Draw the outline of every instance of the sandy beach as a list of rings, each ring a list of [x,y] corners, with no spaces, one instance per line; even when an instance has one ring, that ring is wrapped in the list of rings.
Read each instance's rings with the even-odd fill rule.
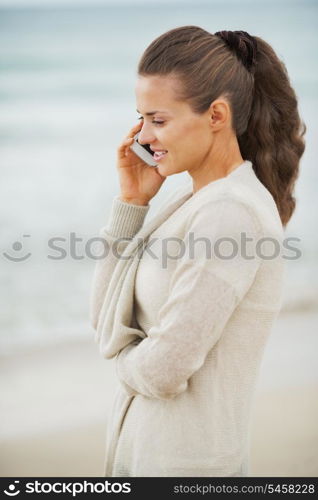
[[[105,433],[107,418],[118,382],[115,375],[114,362],[102,359],[92,336],[85,339],[21,353],[1,359],[2,424],[1,429],[1,476],[99,476],[103,474]],[[283,314],[278,318],[264,355],[253,409],[250,442],[250,476],[318,476],[318,371],[316,362],[317,340],[315,335],[318,313],[294,314]]]

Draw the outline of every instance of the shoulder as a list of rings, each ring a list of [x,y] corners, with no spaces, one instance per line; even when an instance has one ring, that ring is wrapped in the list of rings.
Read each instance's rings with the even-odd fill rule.
[[[275,235],[282,238],[284,232],[276,204],[271,195],[258,179],[251,167],[239,175],[225,178],[216,183],[206,186],[193,202],[192,209],[188,222],[192,223],[199,220],[204,220],[215,223],[219,226],[225,225],[229,229],[242,228],[246,227],[261,235]]]
[[[261,217],[254,208],[253,204],[232,192],[225,190],[219,193],[211,199],[204,200],[201,204],[194,207],[187,220],[187,230],[205,231],[207,233],[221,233],[225,235],[237,234],[237,232],[244,231],[262,236],[264,230]]]

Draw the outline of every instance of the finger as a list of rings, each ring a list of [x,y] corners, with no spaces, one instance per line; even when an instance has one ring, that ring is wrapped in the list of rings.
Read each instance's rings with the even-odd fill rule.
[[[127,137],[131,137],[136,134],[137,131],[141,128],[143,124],[143,120],[141,120],[131,128],[127,136]]]
[[[134,142],[134,138],[125,138],[120,145],[119,144],[118,150],[120,150],[124,149],[128,147]]]
[[[133,143],[134,139],[134,137],[142,125],[142,121],[138,123],[133,127],[132,127],[129,133],[122,142],[117,149],[118,154],[120,158],[124,158],[126,155],[126,147],[127,149],[127,153],[129,150],[129,146]]]
[[[121,159],[125,157],[127,152],[129,151],[129,146],[133,143],[134,139],[132,138],[127,138],[121,143],[117,150],[119,158]]]

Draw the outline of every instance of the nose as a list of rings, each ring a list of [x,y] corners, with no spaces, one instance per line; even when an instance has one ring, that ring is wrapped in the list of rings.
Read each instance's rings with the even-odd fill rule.
[[[147,125],[148,124],[143,123],[142,127],[140,130],[138,138],[138,142],[143,145],[152,143],[155,139],[154,135],[152,134]]]

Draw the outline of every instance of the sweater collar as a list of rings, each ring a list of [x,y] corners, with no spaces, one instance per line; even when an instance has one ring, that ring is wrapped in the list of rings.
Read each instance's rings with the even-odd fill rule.
[[[198,190],[197,192],[193,193],[193,183],[192,178],[187,185],[188,190],[187,191],[191,198],[204,191],[219,183],[229,179],[235,178],[239,178],[247,172],[251,172],[253,169],[251,161],[246,160],[239,165],[226,176],[220,178],[210,182]]]

